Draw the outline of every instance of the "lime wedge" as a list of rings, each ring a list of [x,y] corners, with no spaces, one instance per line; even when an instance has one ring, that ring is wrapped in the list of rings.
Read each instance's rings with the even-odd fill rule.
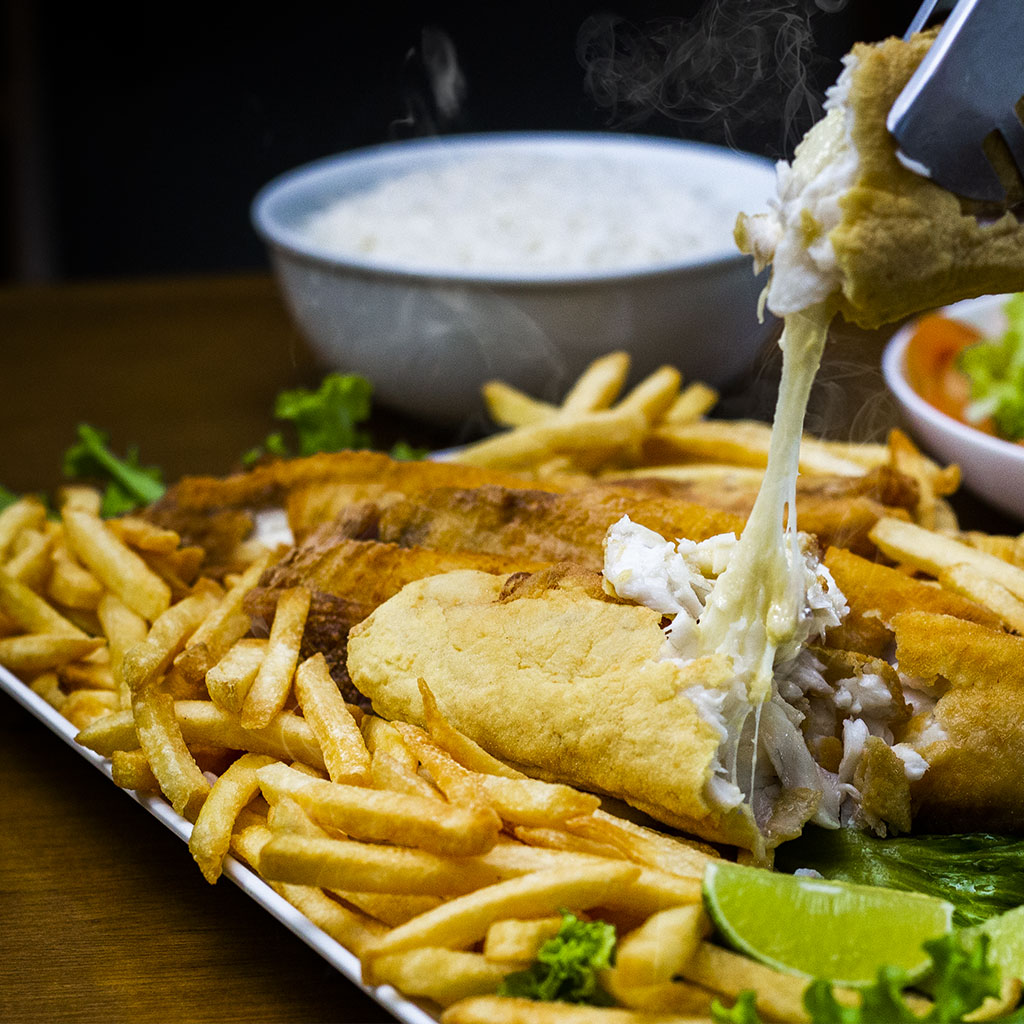
[[[735,949],[780,970],[812,978],[823,978],[850,988],[874,983],[879,967],[890,964],[906,970],[913,979],[924,975],[931,963],[921,944],[951,931],[953,904],[929,896],[872,886],[783,874],[716,860],[705,868],[703,891],[706,907],[722,938]]]
[[[965,937],[972,943],[979,933],[986,933],[990,939],[988,959],[999,966],[1004,977],[1024,978],[1024,905],[989,919],[981,924],[964,930]]]

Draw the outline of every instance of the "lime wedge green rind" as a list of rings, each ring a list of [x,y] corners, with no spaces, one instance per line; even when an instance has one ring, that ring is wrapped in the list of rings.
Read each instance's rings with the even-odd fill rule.
[[[863,987],[876,981],[878,969],[886,964],[904,969],[912,980],[925,975],[931,963],[922,943],[952,931],[953,904],[930,896],[871,886],[791,875],[715,860],[705,870],[703,890],[705,904],[722,940],[735,949],[781,971],[811,978],[822,978],[845,987]]]

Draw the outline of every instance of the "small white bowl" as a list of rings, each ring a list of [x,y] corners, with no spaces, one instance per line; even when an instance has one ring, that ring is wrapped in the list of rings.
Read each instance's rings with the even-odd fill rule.
[[[960,422],[941,412],[927,402],[911,387],[906,378],[905,353],[916,326],[910,323],[897,332],[885,348],[882,359],[882,372],[887,385],[897,401],[912,432],[933,455],[945,462],[959,464],[963,482],[967,488],[1004,513],[1024,520],[1024,446],[1002,440]],[[1003,310],[1007,295],[989,295],[959,303],[941,310],[943,314],[977,326],[988,336],[999,336],[1007,327]]]
[[[453,136],[393,143],[332,156],[284,174],[261,189],[252,206],[253,224],[268,246],[282,292],[298,326],[326,367],[366,375],[380,403],[429,421],[459,424],[481,412],[480,385],[498,377],[536,396],[556,401],[593,358],[623,348],[632,356],[633,382],[666,362],[678,367],[688,380],[700,379],[720,388],[739,378],[753,363],[776,324],[757,320],[757,302],[765,278],[754,274],[751,259],[735,250],[730,231],[718,249],[703,257],[682,252],[669,261],[631,269],[483,271],[440,265],[424,269],[368,257],[339,256],[311,240],[305,225],[311,214],[337,201],[404,174],[478,156],[551,158],[578,163],[578,188],[586,189],[596,167],[619,167],[627,184],[637,169],[648,169],[694,184],[738,212],[762,210],[775,192],[775,166],[763,158],[694,142],[607,133],[528,132]]]

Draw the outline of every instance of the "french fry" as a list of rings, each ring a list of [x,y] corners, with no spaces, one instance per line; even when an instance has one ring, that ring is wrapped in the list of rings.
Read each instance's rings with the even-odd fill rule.
[[[664,365],[633,387],[618,403],[618,408],[635,409],[643,414],[649,424],[660,420],[679,395],[682,377],[679,371],[672,366]]]
[[[715,998],[714,994],[701,986],[686,981],[666,981],[642,987],[631,987],[623,983],[616,968],[602,973],[602,983],[608,993],[619,1003],[626,1007],[646,1013],[666,1013],[696,1015],[704,1015],[710,1013],[712,1003]]]
[[[262,850],[258,869],[268,879],[335,889],[409,895],[450,896],[463,894],[495,882],[499,876],[486,861],[477,858],[440,855],[427,850],[352,840],[279,833]]]
[[[1020,1003],[1024,986],[1018,978],[1003,977],[1001,984],[1000,996],[996,997],[987,997],[979,1008],[964,1017],[964,1021],[977,1022],[996,1020],[1011,1013]]]
[[[767,460],[771,429],[768,424],[752,421],[701,420],[685,424],[668,424],[654,428],[645,440],[645,456],[663,461],[729,463],[741,466],[765,467]],[[801,442],[799,468],[803,474],[827,474],[853,477],[864,476],[865,468],[858,463],[835,453],[824,443],[806,435]]]
[[[808,979],[782,973],[741,955],[704,941],[699,944],[696,953],[680,967],[679,974],[684,978],[734,1001],[745,990],[755,990],[757,1010],[775,1020],[803,1022],[810,1020],[801,998],[808,984]],[[851,1004],[850,996],[841,992],[836,995]]]
[[[224,858],[228,852],[232,833],[238,815],[259,791],[256,770],[274,762],[266,755],[247,753],[240,757],[217,779],[197,815],[189,842],[189,849],[207,881],[213,885],[221,875]]]
[[[143,751],[138,748],[130,750],[115,750],[111,757],[111,780],[120,788],[145,792],[160,792],[160,786]]]
[[[1005,626],[1019,633],[1024,633],[1024,602],[1014,595],[1004,586],[972,565],[961,563],[939,571],[938,580],[943,586],[984,606],[994,612]]]
[[[575,414],[583,412],[592,412],[608,408],[618,396],[624,384],[629,371],[630,359],[626,352],[616,351],[592,361],[567,392],[560,406],[560,412]]]
[[[153,621],[168,608],[171,598],[170,587],[149,568],[141,557],[129,548],[95,515],[68,506],[63,512],[63,520],[68,541],[80,560],[107,589],[118,595],[124,603],[149,621]]]
[[[0,609],[28,632],[62,634],[83,639],[86,634],[53,607],[24,583],[12,577],[4,570],[0,568]]]
[[[47,594],[55,602],[69,608],[95,610],[104,591],[103,586],[97,578],[75,560],[66,556],[53,558],[51,573],[47,585]]]
[[[63,716],[80,729],[118,709],[119,705],[118,695],[113,690],[77,689],[68,694],[61,707]]]
[[[103,757],[111,757],[115,752],[138,749],[138,740],[132,712],[129,707],[108,715],[103,721],[93,723],[80,730],[75,741]]]
[[[427,799],[444,800],[443,794],[430,781],[382,749],[378,749],[371,757],[370,777],[371,783],[375,788],[409,794]]]
[[[915,516],[916,523],[927,529],[937,529],[956,525],[955,516],[951,524],[946,517],[946,510],[941,498],[954,492],[960,483],[960,469],[955,465],[941,468],[924,456],[904,432],[897,429],[890,432],[888,444],[892,466],[901,472],[911,477],[918,483],[919,495]]]
[[[662,415],[660,422],[667,425],[684,425],[702,419],[717,404],[719,396],[716,390],[701,382],[693,382],[683,389]]]
[[[410,996],[428,998],[443,1006],[467,997],[496,992],[508,971],[508,967],[494,963],[478,953],[459,951],[433,947],[426,947],[376,958],[374,962],[375,976],[379,984],[390,984]]]
[[[570,418],[564,414],[490,437],[466,446],[454,455],[450,461],[482,467],[513,469],[526,466],[559,454],[586,453],[588,458],[605,459],[616,453],[631,449],[639,443],[645,433],[647,422],[643,414],[635,410],[611,408],[593,412],[584,412]]]
[[[26,529],[40,530],[46,518],[46,509],[42,501],[33,496],[24,496],[14,501],[0,512],[0,565],[6,560],[11,548],[19,534]]]
[[[599,809],[594,814],[573,819],[566,823],[565,828],[578,836],[613,846],[633,862],[686,878],[701,878],[708,860],[718,856],[712,848],[698,841],[673,837],[608,813]]]
[[[552,1002],[539,1002],[531,999],[483,995],[466,998],[446,1008],[441,1017],[441,1024],[711,1024],[711,1019],[705,1015],[681,1015],[673,1011],[659,1012],[617,1007],[603,1007]]]
[[[528,845],[554,850],[584,854],[615,859],[628,859],[620,850],[613,846],[579,836],[563,829],[525,826],[515,826],[512,831],[516,839]]]
[[[323,654],[318,653],[298,666],[295,675],[294,685],[298,703],[320,746],[331,781],[359,785],[369,785],[371,757],[358,727],[331,675]]]
[[[385,932],[384,927],[355,910],[345,907],[318,888],[270,881],[272,888],[327,934],[359,956]],[[233,834],[231,840],[232,851],[253,867],[258,867],[262,848],[272,839],[272,832],[263,824],[253,824]]]
[[[292,797],[317,820],[356,838],[374,841],[387,841],[406,846],[415,846],[434,853],[467,856],[491,850],[497,838],[500,821],[476,808],[460,807],[408,795],[345,785],[306,777],[284,765],[271,765],[258,772],[263,795],[272,803],[283,796]]]
[[[543,826],[561,823],[570,818],[591,813],[599,807],[599,798],[564,785],[526,778],[515,778],[477,773],[465,769],[418,727],[397,721],[395,726],[407,744],[431,774],[441,789],[452,799],[455,791],[474,792],[478,800],[493,806],[502,819],[515,824]]]
[[[100,647],[85,659],[68,663],[60,669],[60,675],[67,689],[90,689],[116,691],[116,686],[108,659],[101,661],[88,660],[107,654],[106,648]],[[119,707],[119,697],[115,702],[115,707]]]
[[[371,978],[373,963],[376,957],[424,946],[439,946],[455,949],[468,948],[485,937],[487,930],[495,921],[510,917],[550,917],[564,907],[577,911],[609,903],[618,895],[626,893],[639,874],[639,869],[620,862],[603,863],[595,860],[593,865],[545,870],[494,884],[453,899],[391,931],[368,952]]]
[[[488,927],[483,946],[483,955],[488,959],[500,963],[527,966],[536,959],[538,951],[543,943],[557,935],[562,926],[562,918],[557,916],[529,919],[505,919],[496,921]]]
[[[558,412],[558,407],[531,397],[520,390],[498,380],[486,382],[481,389],[491,419],[500,426],[512,428],[529,425],[549,418]]]
[[[68,696],[61,689],[59,678],[55,671],[46,671],[35,678],[30,684],[30,689],[45,700],[49,704],[57,710],[61,710]]]
[[[266,652],[256,676],[242,704],[241,721],[245,728],[259,728],[267,725],[286,703],[291,687],[311,598],[310,591],[303,587],[295,587],[282,593],[277,604]]]
[[[141,552],[164,554],[171,554],[179,548],[181,541],[179,534],[172,530],[166,529],[138,516],[127,515],[108,521],[108,526],[123,543]]]
[[[358,892],[338,889],[330,891],[335,895],[388,927],[395,927],[441,904],[442,899],[436,896],[415,894]]]
[[[512,778],[525,778],[523,773],[505,764],[488,753],[473,740],[455,728],[441,712],[432,693],[423,678],[417,681],[423,705],[424,722],[430,737],[463,767],[475,772]]]
[[[103,643],[102,638],[69,635],[65,633],[33,633],[0,638],[0,664],[17,674],[30,677],[48,670],[61,667],[98,649]]]
[[[393,724],[375,716],[367,716],[361,724],[361,730],[367,748],[373,756],[383,752],[398,762],[411,773],[415,773],[419,766],[418,760],[410,750]]]
[[[61,512],[68,508],[79,510],[99,518],[103,501],[100,492],[93,487],[87,485],[73,484],[67,484],[58,488],[56,495],[56,503]]]
[[[617,948],[614,972],[618,984],[627,988],[647,987],[669,982],[677,975],[684,964],[695,955],[699,944],[711,932],[710,924],[700,904],[693,904],[664,910],[652,915],[639,927],[622,938]]]
[[[232,645],[215,665],[207,671],[205,681],[211,700],[221,708],[236,714],[240,712],[246,695],[255,679],[266,652],[268,641],[264,638],[242,638]]]
[[[52,568],[51,554],[54,543],[54,536],[52,532],[41,529],[25,529],[18,536],[12,547],[12,554],[3,569],[7,574],[37,592],[44,590]]]
[[[125,652],[121,669],[123,681],[133,693],[145,688],[170,667],[174,657],[184,646],[186,641],[216,602],[221,590],[215,583],[206,587],[199,588],[190,596],[170,606],[157,616],[148,632],[145,640],[132,646]]]
[[[131,609],[113,593],[107,591],[101,598],[96,609],[98,618],[103,631],[107,638],[111,670],[116,685],[120,694],[122,708],[130,707],[130,690],[123,678],[123,664],[124,656],[128,649],[145,640],[148,632],[147,621],[140,615]]]
[[[870,533],[870,538],[882,552],[895,561],[902,562],[937,578],[943,571],[958,565],[967,565],[998,583],[1018,599],[1024,600],[1024,570],[1003,560],[946,536],[892,517],[886,517],[879,520]]]
[[[202,622],[188,642],[190,646],[202,644],[208,649],[213,662],[217,662],[237,640],[241,639],[249,629],[249,617],[242,612],[242,606],[245,596],[256,584],[270,560],[269,552],[260,556],[230,586],[219,603]]]
[[[210,785],[199,768],[187,746],[176,718],[173,697],[159,690],[155,682],[147,682],[141,686],[133,689],[132,707],[139,744],[146,757],[162,791],[176,812],[189,820],[194,821],[210,790]]]

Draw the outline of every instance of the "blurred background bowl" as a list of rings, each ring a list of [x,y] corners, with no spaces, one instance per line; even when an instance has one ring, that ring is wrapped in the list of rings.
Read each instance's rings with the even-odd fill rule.
[[[620,348],[631,353],[633,382],[666,362],[677,366],[688,380],[699,379],[724,389],[750,367],[775,324],[758,322],[757,305],[765,275],[755,276],[750,258],[737,252],[730,233],[736,212],[762,210],[775,191],[774,165],[766,159],[697,142],[607,133],[528,132],[454,136],[390,143],[325,158],[282,175],[265,186],[254,199],[251,218],[268,251],[285,300],[297,324],[326,368],[362,374],[372,381],[378,402],[427,421],[452,425],[470,420],[482,411],[480,388],[486,380],[500,378],[540,398],[556,401],[593,358]],[[710,250],[645,265],[568,271],[536,268],[484,271],[449,265],[414,266],[369,256],[341,255],[312,239],[306,225],[310,216],[343,197],[355,195],[412,172],[494,156],[572,161],[578,168],[573,188],[587,189],[597,168],[616,168],[627,191],[631,177],[647,172],[681,183],[729,211],[728,233]]]
[[[898,404],[910,430],[930,453],[943,462],[959,464],[966,487],[1002,512],[1019,519],[1024,519],[1024,446],[1000,439],[963,423],[938,410],[918,394],[908,382],[906,371],[906,351],[916,325],[912,321],[895,334],[883,351],[882,368],[885,382]],[[1008,325],[1003,311],[1008,295],[989,295],[955,304],[939,311],[943,314],[976,326],[988,337],[1000,337]]]

